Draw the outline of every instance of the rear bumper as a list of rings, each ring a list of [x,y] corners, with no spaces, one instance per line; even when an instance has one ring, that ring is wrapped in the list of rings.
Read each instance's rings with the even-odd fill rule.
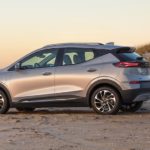
[[[123,103],[128,104],[126,103],[130,103],[142,101],[149,101],[150,99],[150,88],[146,89],[140,88],[141,89],[131,90],[126,90],[122,91],[121,95],[122,97]]]

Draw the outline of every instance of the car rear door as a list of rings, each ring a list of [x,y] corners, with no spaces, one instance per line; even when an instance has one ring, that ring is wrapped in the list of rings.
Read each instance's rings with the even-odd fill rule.
[[[56,67],[55,74],[55,96],[60,97],[66,99],[80,98],[83,97],[85,88],[86,88],[91,81],[92,80],[97,77],[99,76],[99,71],[95,68],[93,67],[92,69],[88,64],[87,66],[85,62],[89,61],[95,58],[96,57],[92,49],[71,48],[67,48],[62,50],[61,49],[62,55],[61,65]]]

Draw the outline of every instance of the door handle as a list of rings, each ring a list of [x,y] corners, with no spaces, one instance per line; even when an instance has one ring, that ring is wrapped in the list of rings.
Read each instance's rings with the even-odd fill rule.
[[[43,76],[48,76],[53,74],[50,72],[45,72],[44,71]]]
[[[86,71],[88,72],[96,72],[98,70],[94,68],[91,68]]]

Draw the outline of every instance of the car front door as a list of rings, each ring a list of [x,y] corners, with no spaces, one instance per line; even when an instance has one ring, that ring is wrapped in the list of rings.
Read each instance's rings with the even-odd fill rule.
[[[13,96],[13,100],[16,101],[25,100],[32,99],[30,100],[37,99],[43,99],[48,98],[52,96],[54,96],[54,82],[55,70],[55,66],[57,54],[57,50],[55,49],[47,49],[45,50],[41,50],[30,55],[25,58],[19,62],[17,63],[20,65],[20,69],[17,69],[16,71],[15,67],[10,71],[9,75],[11,79],[9,83],[9,88],[11,91],[11,95]]]

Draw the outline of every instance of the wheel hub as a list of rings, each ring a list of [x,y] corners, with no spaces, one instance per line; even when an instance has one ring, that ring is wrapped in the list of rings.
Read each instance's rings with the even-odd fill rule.
[[[95,96],[94,102],[97,109],[102,112],[108,112],[112,111],[112,110],[115,106],[116,100],[115,96],[111,91],[107,90],[102,90],[98,92],[97,92]]]

